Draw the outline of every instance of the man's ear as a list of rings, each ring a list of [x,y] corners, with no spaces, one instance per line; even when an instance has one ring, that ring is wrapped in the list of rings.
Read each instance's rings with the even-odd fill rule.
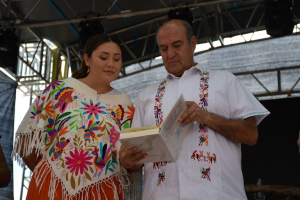
[[[194,35],[191,39],[191,45],[193,49],[194,52],[196,47],[197,41],[197,40],[195,36]]]
[[[84,58],[83,56],[86,66],[90,67],[90,59],[87,54],[84,54]]]

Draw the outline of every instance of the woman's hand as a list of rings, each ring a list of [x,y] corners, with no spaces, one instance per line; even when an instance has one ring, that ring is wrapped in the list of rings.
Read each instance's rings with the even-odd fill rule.
[[[143,166],[143,164],[137,164],[136,166],[136,163],[146,157],[147,155],[146,151],[141,151],[137,152],[137,147],[134,147],[127,150],[122,146],[121,146],[119,154],[120,160],[121,165],[128,170],[135,171],[139,171]]]

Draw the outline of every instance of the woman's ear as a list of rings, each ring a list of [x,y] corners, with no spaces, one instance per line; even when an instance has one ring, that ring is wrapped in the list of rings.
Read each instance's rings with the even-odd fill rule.
[[[87,54],[84,54],[84,58],[83,56],[86,66],[90,67],[90,59]]]

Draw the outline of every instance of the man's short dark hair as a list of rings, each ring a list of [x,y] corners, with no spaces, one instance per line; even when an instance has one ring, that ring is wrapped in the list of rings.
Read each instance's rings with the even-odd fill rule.
[[[175,19],[181,21],[184,27],[185,27],[187,39],[189,43],[190,45],[191,43],[192,37],[194,36],[193,34],[193,30],[191,26],[187,21],[183,20]],[[156,31],[156,42],[157,40],[157,36],[159,31],[161,27]]]

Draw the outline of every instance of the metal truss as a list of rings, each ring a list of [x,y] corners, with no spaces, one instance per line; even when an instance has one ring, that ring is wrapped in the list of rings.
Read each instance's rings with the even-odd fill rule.
[[[290,97],[293,94],[300,94],[300,90],[295,90],[296,85],[299,83],[300,79],[300,74],[298,74],[299,77],[291,87],[287,90],[282,90],[282,83],[281,76],[284,71],[290,71],[296,69],[300,69],[300,66],[295,66],[293,67],[288,67],[272,69],[263,70],[251,71],[244,72],[238,73],[233,73],[237,76],[240,76],[251,75],[257,82],[260,85],[264,88],[265,92],[261,93],[254,93],[254,97],[255,95],[259,100],[261,96],[262,97],[276,96],[285,95],[286,97]],[[270,72],[276,72],[277,74],[277,90],[275,91],[270,92],[267,88],[257,77],[258,74],[265,74]]]

